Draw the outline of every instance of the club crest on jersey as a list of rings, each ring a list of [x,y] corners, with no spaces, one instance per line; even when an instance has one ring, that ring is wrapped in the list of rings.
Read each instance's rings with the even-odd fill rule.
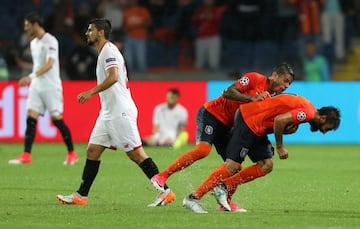
[[[300,121],[304,121],[306,119],[306,115],[305,112],[301,111],[302,112],[298,112],[297,115],[297,120]]]
[[[213,134],[213,127],[208,125],[206,125],[205,128],[205,133],[209,135]]]
[[[104,61],[107,63],[116,61],[116,58],[112,57],[110,58],[108,58]]]
[[[249,79],[248,77],[244,76],[240,79],[240,84],[243,86],[247,86],[248,85],[250,80]]]

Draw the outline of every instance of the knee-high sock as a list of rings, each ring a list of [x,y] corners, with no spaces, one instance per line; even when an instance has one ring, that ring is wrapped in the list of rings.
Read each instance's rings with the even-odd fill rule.
[[[227,198],[229,203],[230,203],[233,195],[236,191],[237,187],[233,187],[233,189],[229,190],[228,189],[228,194]],[[241,171],[243,167],[242,166],[241,164],[240,166],[239,173]],[[231,177],[225,179],[225,180],[230,178]]]
[[[140,163],[139,166],[143,171],[145,174],[149,179],[155,175],[159,173],[158,168],[154,162],[153,162],[152,158],[149,157]]]
[[[244,183],[251,181],[255,179],[266,175],[262,170],[257,164],[246,167],[237,173],[230,177],[227,178],[222,182],[226,185],[228,192],[235,192],[237,186]]]
[[[195,162],[196,161],[208,156],[211,150],[211,146],[208,144],[202,143],[200,143],[196,145],[194,149],[187,152],[181,155],[165,169],[161,172],[158,174],[161,176],[166,178],[166,179],[174,173],[175,173],[189,166]]]
[[[32,146],[35,138],[37,121],[36,119],[29,117],[27,117],[26,123],[26,127],[24,145],[24,152],[32,153],[31,152]]]
[[[100,163],[100,161],[92,160],[87,159],[85,164],[82,176],[82,181],[79,188],[77,192],[81,195],[84,196],[88,196],[88,194],[93,182],[95,179],[99,169]]]
[[[63,119],[59,119],[61,120],[55,120],[53,121],[54,125],[58,128],[60,132],[67,147],[68,151],[68,152],[72,152],[74,150],[73,143],[70,131],[68,127],[64,122]]]
[[[199,186],[198,187],[192,194],[196,199],[200,199],[208,192],[212,189],[221,181],[222,181],[228,177],[232,176],[231,175],[230,171],[227,168],[223,163],[222,165],[218,167],[214,170],[213,171],[203,183]]]
[[[148,178],[150,179],[155,175],[159,173],[158,168],[157,166],[152,159],[152,158],[149,157],[139,164],[140,167]],[[166,189],[169,187],[165,184],[164,188]]]

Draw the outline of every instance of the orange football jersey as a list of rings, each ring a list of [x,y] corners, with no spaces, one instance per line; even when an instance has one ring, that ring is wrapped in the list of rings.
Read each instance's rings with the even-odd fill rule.
[[[292,124],[298,124],[310,121],[314,116],[317,110],[312,103],[303,97],[295,95],[289,94],[282,94],[260,101],[244,104],[240,106],[240,110],[246,124],[256,135],[260,136],[264,134],[267,129],[273,129],[274,120],[277,115],[283,114],[289,112],[291,113],[293,120]]]
[[[229,127],[233,127],[234,121],[234,116],[236,111],[239,107],[239,105],[245,102],[236,101],[224,98],[225,97],[221,96],[204,104],[205,109],[209,112],[215,117],[223,124]],[[269,79],[265,76],[261,74],[255,72],[251,72],[245,74],[236,82],[238,86],[241,93],[246,94],[251,96],[255,96],[265,91],[267,91]]]

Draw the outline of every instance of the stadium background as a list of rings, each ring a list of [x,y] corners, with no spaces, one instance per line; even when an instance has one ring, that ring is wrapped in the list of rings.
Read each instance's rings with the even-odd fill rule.
[[[336,131],[323,135],[320,133],[310,133],[308,124],[301,125],[297,133],[292,135],[285,136],[285,142],[290,143],[325,143],[332,144],[341,143],[356,144],[360,143],[360,83],[356,82],[322,82],[318,83],[300,82],[294,82],[287,92],[302,95],[312,101],[316,107],[326,106],[331,105],[340,108],[342,117],[340,128]],[[151,124],[153,108],[157,104],[163,101],[167,89],[173,87],[179,87],[181,94],[180,102],[189,110],[189,122],[187,128],[190,134],[190,139],[193,143],[195,134],[195,117],[197,109],[206,101],[215,98],[220,95],[223,89],[230,85],[233,81],[135,81],[130,84],[133,96],[139,109],[139,117],[138,122],[141,135],[145,136],[151,133]],[[96,83],[93,81],[66,81],[63,83],[64,89],[65,111],[64,113],[65,119],[72,131],[75,142],[87,142],[91,129],[97,117],[99,108],[99,102],[97,96],[83,105],[77,103],[76,96],[81,90],[89,88]],[[23,139],[25,124],[25,104],[27,92],[27,88],[20,88],[16,81],[0,83],[0,141],[21,142]],[[40,119],[38,129],[37,140],[46,142],[61,141],[61,136],[52,124],[48,115]]]
[[[133,96],[139,109],[139,126],[142,137],[151,133],[151,119],[153,107],[164,100],[166,90],[171,87],[178,87],[181,92],[180,102],[184,104],[189,110],[189,117],[188,130],[190,134],[190,140],[194,142],[195,130],[195,115],[197,110],[204,102],[220,95],[223,89],[231,83],[234,78],[239,75],[234,72],[258,71],[269,76],[274,65],[284,60],[292,64],[295,70],[296,80],[287,92],[303,95],[308,98],[317,106],[333,105],[341,109],[342,117],[342,122],[339,129],[324,136],[318,133],[309,134],[308,125],[302,125],[297,133],[285,137],[286,141],[292,143],[360,143],[360,82],[360,72],[358,64],[360,57],[359,27],[360,3],[355,0],[355,15],[349,18],[353,21],[352,28],[346,27],[345,32],[351,42],[352,50],[348,52],[345,62],[329,61],[332,65],[332,81],[315,83],[301,81],[302,75],[301,66],[296,58],[296,52],[299,48],[291,40],[283,54],[279,52],[280,46],[286,47],[286,42],[279,44],[271,29],[278,29],[271,26],[276,16],[276,5],[274,0],[252,1],[252,4],[261,5],[267,14],[260,18],[257,39],[250,42],[241,40],[224,47],[222,55],[222,69],[215,71],[198,70],[193,68],[194,51],[191,42],[194,37],[189,38],[190,44],[185,56],[180,57],[182,43],[176,44],[178,57],[170,56],[166,46],[157,40],[148,39],[148,49],[149,69],[145,72],[129,72]],[[81,91],[94,85],[95,81],[71,81],[73,76],[69,75],[66,66],[69,66],[67,55],[71,52],[71,46],[79,40],[79,31],[68,27],[71,20],[76,24],[76,18],[84,2],[89,6],[91,17],[98,16],[97,7],[106,0],[68,0],[64,1],[52,0],[47,1],[37,0],[0,0],[0,18],[3,23],[3,27],[0,31],[0,80],[4,78],[5,67],[8,73],[6,78],[11,81],[0,81],[0,142],[22,142],[25,128],[25,104],[27,93],[27,88],[19,88],[16,80],[24,74],[28,74],[30,70],[22,70],[15,59],[20,56],[19,49],[25,48],[19,46],[23,41],[22,22],[24,15],[33,10],[38,10],[46,19],[46,29],[57,37],[60,43],[61,65],[61,76],[64,80],[65,118],[73,133],[73,137],[76,142],[86,142],[88,138],[99,108],[98,99],[93,99],[80,106],[76,101],[76,95]],[[37,140],[46,142],[61,141],[60,135],[52,125],[48,115],[39,120]],[[180,1],[170,0],[165,2],[170,6],[172,12],[181,12],[192,11],[201,5],[202,0],[184,0]],[[322,50],[324,55],[330,59],[334,56],[328,45],[326,50]],[[151,1],[139,0],[140,4],[151,7]],[[233,1],[216,1],[217,5],[228,4]],[[280,32],[286,37],[286,31],[280,28]],[[174,60],[178,66],[172,66]],[[94,80],[94,75],[88,77]],[[191,30],[190,26],[184,29]],[[229,40],[224,39],[224,44]]]

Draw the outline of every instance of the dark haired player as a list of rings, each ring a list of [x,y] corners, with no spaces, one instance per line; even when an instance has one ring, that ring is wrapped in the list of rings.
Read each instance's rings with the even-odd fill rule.
[[[153,176],[158,173],[158,168],[151,158],[147,155],[142,147],[137,125],[137,108],[132,98],[128,84],[127,71],[123,57],[117,47],[108,40],[111,29],[111,25],[109,21],[105,19],[94,19],[90,21],[86,34],[88,44],[95,47],[98,53],[98,59],[96,68],[97,82],[97,86],[90,89],[79,94],[77,98],[79,103],[83,104],[95,94],[100,94],[101,110],[91,134],[87,151],[87,158],[82,176],[82,181],[78,190],[69,196],[59,195],[55,196],[59,201],[65,204],[87,205],[88,201],[88,194],[93,182],[97,175],[100,164],[100,157],[106,148],[119,148],[125,151],[128,157],[137,164],[138,164],[149,179]],[[168,187],[158,196],[159,205],[175,200],[175,196]]]
[[[20,86],[26,86],[31,82],[26,106],[27,114],[24,147],[24,152],[15,159],[9,161],[9,164],[29,164],[32,162],[31,155],[32,146],[35,138],[37,121],[40,115],[44,114],[47,109],[54,124],[59,130],[67,147],[68,152],[66,160],[64,162],[65,165],[72,165],[78,161],[78,157],[74,149],[70,130],[64,122],[62,114],[63,112],[63,102],[62,85],[60,76],[59,61],[59,47],[57,39],[52,35],[46,32],[43,26],[43,19],[38,13],[32,12],[25,17],[24,22],[24,30],[29,37],[34,37],[31,41],[30,46],[33,63],[33,70],[29,75],[22,77],[19,81]]]
[[[213,144],[220,155],[225,151],[228,140],[228,135],[230,130],[233,126],[235,113],[240,104],[244,104],[254,101],[262,100],[266,97],[280,94],[288,88],[294,79],[294,73],[290,65],[283,63],[276,66],[270,77],[265,76],[256,72],[247,73],[225,90],[221,96],[216,99],[205,103],[198,111],[196,119],[197,128],[196,135],[196,144],[195,148],[181,155],[165,169],[151,179],[152,182],[156,189],[163,190],[166,180],[173,174],[189,166],[195,162],[209,155]],[[237,204],[230,202],[233,211],[245,211],[241,208]]]
[[[274,152],[268,146],[267,133],[272,132],[275,134],[276,146],[280,159],[288,159],[288,151],[284,148],[282,136],[288,126],[309,122],[311,126],[311,131],[320,131],[325,134],[328,131],[337,129],[340,123],[340,111],[333,107],[324,107],[318,110],[314,107],[312,103],[303,97],[287,94],[283,94],[260,101],[241,105],[236,114],[233,132],[225,152],[222,156],[226,159],[224,163],[214,170],[204,182],[193,192],[188,196],[184,198],[183,203],[185,207],[197,213],[207,213],[201,205],[199,200],[210,190],[214,190],[214,195],[220,205],[228,211],[231,211],[231,207],[228,203],[228,192],[232,192],[236,188],[238,184],[245,183],[260,177],[264,176],[272,171],[273,167],[273,163],[272,159]],[[247,155],[255,164],[244,169],[241,169],[241,165]],[[224,184],[221,184],[222,180]]]

